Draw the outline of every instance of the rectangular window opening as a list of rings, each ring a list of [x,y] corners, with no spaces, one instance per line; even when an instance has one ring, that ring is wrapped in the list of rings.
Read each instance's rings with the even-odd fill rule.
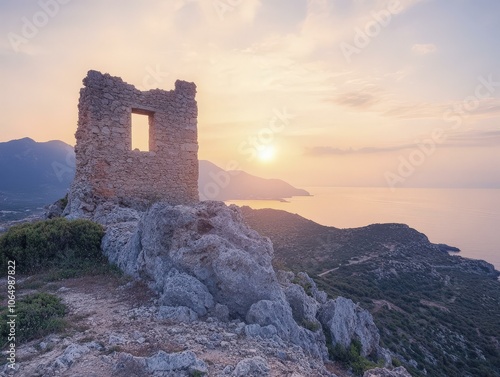
[[[150,151],[150,127],[151,119],[152,115],[144,112],[132,112],[131,117],[131,146],[132,150],[137,150],[146,152]]]

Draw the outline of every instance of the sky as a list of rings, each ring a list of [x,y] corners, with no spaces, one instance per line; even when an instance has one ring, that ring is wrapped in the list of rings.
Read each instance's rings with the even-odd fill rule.
[[[30,137],[38,141],[62,140],[74,146],[78,114],[77,107],[82,80],[90,69],[121,77],[141,90],[157,88],[171,90],[177,78],[197,84],[199,158],[209,160],[225,169],[240,169],[263,177],[281,178],[299,187],[322,186],[432,187],[500,188],[500,48],[500,2],[493,0],[122,0],[3,0],[0,5],[0,141]]]

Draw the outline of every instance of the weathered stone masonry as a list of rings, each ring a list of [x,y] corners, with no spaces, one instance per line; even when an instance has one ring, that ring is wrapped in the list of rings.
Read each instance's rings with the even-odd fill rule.
[[[69,213],[92,212],[100,201],[116,201],[126,205],[144,205],[153,201],[162,200],[175,204],[190,204],[198,201],[197,115],[196,90],[195,84],[177,80],[175,84],[175,90],[167,91],[157,89],[143,92],[119,78],[95,71],[89,71],[87,77],[83,80],[84,86],[80,92],[78,128],[76,134],[76,174],[70,193]],[[149,116],[149,153],[131,149],[131,113],[145,114]]]

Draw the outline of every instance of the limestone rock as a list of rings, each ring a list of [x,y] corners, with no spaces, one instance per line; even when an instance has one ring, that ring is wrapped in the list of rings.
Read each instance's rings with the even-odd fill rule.
[[[67,203],[65,199],[60,199],[58,200],[52,204],[46,207],[45,216],[47,219],[58,218],[56,217],[61,217],[64,211],[65,207]]]
[[[168,306],[161,306],[158,311],[157,318],[163,320],[169,320],[188,323],[196,321],[198,319],[198,315],[194,311],[187,307],[181,306],[174,307]]]
[[[164,293],[165,279],[169,272],[174,269],[193,277],[206,286],[216,303],[228,306],[230,317],[244,317],[252,304],[261,300],[280,300],[284,298],[271,263],[273,250],[271,242],[246,226],[237,207],[227,207],[223,202],[203,202],[193,206],[174,206],[164,203],[154,204],[143,216],[134,230],[134,221],[124,222],[109,226],[103,242],[103,249],[108,258],[129,274],[147,280],[154,289],[160,293]],[[204,315],[190,305],[181,304],[196,311],[200,315]],[[171,305],[165,301],[163,305]]]
[[[263,339],[269,338],[273,338],[277,333],[276,327],[273,325],[261,326],[258,324],[249,324],[251,325],[246,325],[244,329],[246,336],[251,338],[254,337],[259,337]]]
[[[56,370],[65,370],[71,367],[73,364],[75,362],[84,356],[88,353],[93,349],[102,349],[102,346],[94,342],[91,342],[81,345],[73,343],[67,346],[63,353],[54,360],[53,364],[51,369]]]
[[[165,375],[172,376],[193,376],[195,373],[204,374],[208,373],[208,369],[204,361],[198,359],[194,353],[190,351],[186,351],[179,353],[167,353],[159,350],[156,354],[150,357],[135,357],[126,353],[121,354],[117,363],[114,368],[114,375],[121,376],[129,376],[132,372],[136,375],[155,375],[161,376]]]
[[[196,355],[190,351],[184,351],[186,352],[168,354],[163,351],[159,351],[158,353],[146,359],[146,366],[149,372],[153,373],[158,372],[166,372],[180,370],[186,370],[192,367],[200,368],[205,363],[197,359]],[[204,368],[206,371],[206,366]]]
[[[238,206],[226,206],[223,202],[205,201],[192,206],[184,205],[175,206],[161,202],[154,204],[145,212],[122,209],[110,204],[100,204],[95,212],[95,217],[106,226],[106,234],[102,243],[103,249],[110,261],[135,278],[143,280],[160,295],[159,304],[163,306],[188,308],[199,317],[209,315],[223,322],[232,319],[244,319],[251,327],[245,328],[246,336],[274,339],[278,336],[281,340],[299,345],[312,357],[327,359],[328,355],[322,325],[327,328],[334,342],[347,346],[355,339],[360,339],[364,356],[372,354],[379,349],[379,334],[370,314],[349,300],[340,298],[326,302],[326,294],[318,289],[314,281],[305,273],[294,274],[281,272],[277,275],[272,266],[273,249],[270,240],[249,229],[243,221]],[[196,317],[185,309],[164,309],[165,318],[176,318],[182,321],[192,321]]]
[[[206,286],[198,280],[190,275],[172,270],[168,275],[164,284],[163,293],[159,300],[160,304],[170,306],[183,306],[192,310],[197,314],[201,316],[207,314],[208,309],[211,309],[214,305],[214,301]]]
[[[327,302],[327,296],[326,292],[319,290],[319,289],[314,281],[307,273],[303,272],[299,272],[296,276],[296,280],[298,285],[300,285],[309,296],[315,299],[318,303],[323,304]]]
[[[313,298],[307,295],[302,286],[295,284],[291,284],[284,289],[287,301],[291,306],[293,317],[297,323],[305,327],[321,327],[321,325],[316,318],[317,313],[320,306],[318,302]]]
[[[246,317],[246,321],[251,324],[257,324],[263,327],[271,325],[275,328],[279,337],[285,341],[289,341],[300,346],[307,352],[315,357],[327,359],[327,353],[324,335],[319,327],[316,332],[311,331],[299,326],[293,318],[292,310],[286,301],[276,301],[262,300],[252,305]]]
[[[225,305],[224,305],[217,303],[215,306],[214,310],[214,314],[217,319],[222,322],[228,322],[229,320],[229,308]]]
[[[411,377],[411,376],[404,367],[399,367],[392,370],[387,369],[383,368],[377,368],[369,370],[364,373],[363,377]]]
[[[338,344],[348,348],[353,340],[359,340],[362,347],[362,356],[366,356],[378,352],[380,336],[377,328],[370,313],[362,308],[351,300],[341,297],[339,297],[334,300],[328,300],[320,309],[319,318],[323,326],[327,328],[333,344]]]
[[[236,366],[232,376],[237,377],[262,377],[269,376],[270,369],[265,359],[261,357],[254,357],[241,360]]]

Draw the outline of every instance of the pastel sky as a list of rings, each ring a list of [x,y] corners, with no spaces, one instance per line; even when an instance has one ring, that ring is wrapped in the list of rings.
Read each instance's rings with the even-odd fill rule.
[[[38,141],[58,139],[74,145],[79,91],[87,71],[93,69],[119,76],[142,90],[157,88],[171,90],[177,78],[197,83],[198,89],[200,159],[207,159],[224,168],[238,168],[259,176],[281,178],[297,186],[475,187],[500,187],[500,1],[493,0],[108,0],[3,0],[0,4],[0,142],[28,136]]]

